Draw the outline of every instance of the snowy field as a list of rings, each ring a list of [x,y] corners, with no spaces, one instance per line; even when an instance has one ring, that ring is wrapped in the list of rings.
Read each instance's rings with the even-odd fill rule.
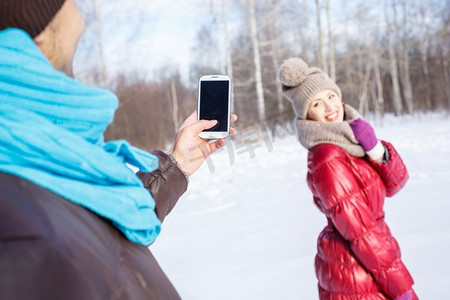
[[[161,235],[150,248],[183,299],[307,299],[317,299],[317,283],[313,266],[318,234],[326,224],[325,216],[320,213],[313,203],[311,194],[306,184],[306,152],[291,134],[270,143],[266,137],[254,141],[254,153],[231,142],[231,147],[213,155],[209,165],[205,163],[199,171],[192,176],[188,191],[182,197],[172,213],[166,218]],[[442,113],[396,118],[387,115],[382,122],[372,122],[378,137],[393,143],[409,169],[410,179],[403,190],[393,197],[386,199],[385,209],[387,222],[400,245],[405,263],[415,280],[415,290],[421,299],[445,300],[450,298],[450,119]],[[257,136],[258,130],[241,133]]]

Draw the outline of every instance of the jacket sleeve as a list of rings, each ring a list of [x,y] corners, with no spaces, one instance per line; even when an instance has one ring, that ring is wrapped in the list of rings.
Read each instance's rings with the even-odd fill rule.
[[[371,274],[384,293],[394,299],[409,290],[413,284],[413,280],[402,261],[399,247],[384,221],[378,220],[366,202],[363,193],[353,175],[346,157],[341,150],[334,150],[333,152],[316,160],[319,164],[313,175],[313,193],[319,198],[329,217],[340,234],[347,240],[354,254],[362,264]]]
[[[406,167],[401,158],[393,146],[389,142],[382,141],[383,144],[388,152],[389,161],[382,163],[378,163],[374,161],[369,158],[369,161],[374,169],[376,170],[383,182],[385,186],[386,190],[386,196],[391,197],[403,188],[409,178],[409,176]]]
[[[161,222],[163,222],[165,218],[172,210],[181,196],[187,189],[187,180],[185,176],[182,172],[163,151],[157,150],[151,152],[159,158],[159,168],[153,172],[139,172],[136,174],[142,181],[146,189],[148,189],[152,195],[156,203],[156,213]]]

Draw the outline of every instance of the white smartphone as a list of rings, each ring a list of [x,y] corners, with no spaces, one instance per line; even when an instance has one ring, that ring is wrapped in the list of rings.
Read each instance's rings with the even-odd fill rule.
[[[219,122],[215,126],[200,133],[199,136],[205,139],[220,139],[225,138],[229,135],[231,102],[231,80],[229,76],[225,75],[204,75],[199,79],[198,102],[198,120],[216,120]]]

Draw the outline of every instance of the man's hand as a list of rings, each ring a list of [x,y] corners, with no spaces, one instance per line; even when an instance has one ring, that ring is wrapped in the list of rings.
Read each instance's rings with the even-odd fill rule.
[[[217,150],[223,147],[226,143],[226,139],[220,139],[213,142],[203,139],[198,136],[203,130],[211,128],[217,124],[217,120],[203,120],[197,121],[197,111],[194,111],[182,124],[178,132],[175,143],[168,153],[172,154],[180,165],[183,171],[191,175],[199,168],[208,156]],[[230,121],[234,123],[237,119],[236,114],[231,114]],[[234,128],[230,127],[230,135],[234,135],[238,132]]]

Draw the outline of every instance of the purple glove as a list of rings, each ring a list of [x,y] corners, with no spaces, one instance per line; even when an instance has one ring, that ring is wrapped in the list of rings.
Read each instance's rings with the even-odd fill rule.
[[[411,291],[407,291],[406,293],[396,298],[395,300],[412,300],[412,296]]]
[[[353,132],[356,139],[357,140],[358,140],[365,152],[367,152],[373,149],[377,144],[378,140],[371,125],[367,122],[359,118],[358,118],[349,124]]]

